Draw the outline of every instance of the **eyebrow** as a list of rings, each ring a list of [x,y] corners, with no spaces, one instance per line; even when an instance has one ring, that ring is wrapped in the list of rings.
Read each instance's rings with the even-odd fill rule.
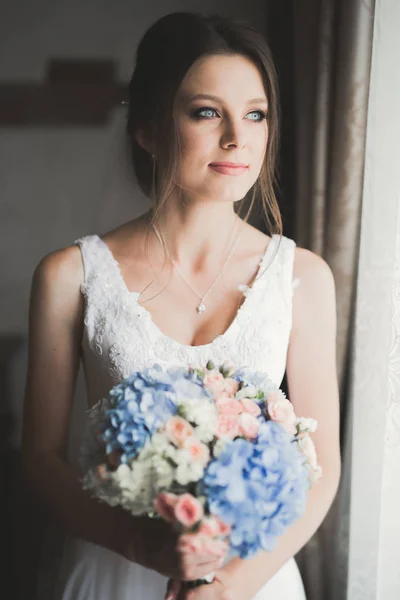
[[[212,100],[216,102],[224,103],[223,99],[217,96],[209,94],[198,94],[194,95],[189,95],[187,96],[187,100],[191,101],[198,100]],[[256,104],[263,103],[267,104],[268,103],[266,97],[258,97],[260,98],[255,98],[248,101],[247,104]]]

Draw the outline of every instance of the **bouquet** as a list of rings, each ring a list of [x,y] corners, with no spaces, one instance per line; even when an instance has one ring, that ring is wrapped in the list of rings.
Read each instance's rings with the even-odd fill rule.
[[[227,362],[217,368],[210,360],[205,367],[180,366],[164,368],[157,364],[140,372],[136,372],[111,389],[91,413],[91,426],[94,444],[87,446],[83,457],[85,468],[83,486],[97,498],[113,506],[119,505],[134,515],[145,515],[166,520],[189,539],[193,550],[228,541],[230,557],[250,558],[261,549],[268,551],[273,549],[279,536],[305,511],[308,487],[322,475],[310,433],[316,430],[316,420],[296,417],[293,407],[282,391],[264,373],[238,369]],[[213,581],[212,574],[192,585]]]

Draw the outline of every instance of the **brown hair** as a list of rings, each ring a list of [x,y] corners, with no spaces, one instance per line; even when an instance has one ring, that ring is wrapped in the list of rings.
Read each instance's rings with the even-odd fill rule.
[[[162,17],[146,31],[137,48],[135,68],[129,86],[127,130],[134,170],[140,187],[147,196],[154,199],[153,220],[166,201],[174,186],[180,156],[179,141],[174,120],[174,104],[178,89],[187,72],[197,59],[209,55],[241,55],[247,57],[257,66],[263,81],[268,101],[267,123],[269,132],[265,159],[258,178],[253,187],[250,205],[244,220],[247,221],[256,200],[260,200],[268,233],[282,235],[282,220],[274,189],[276,182],[276,162],[278,149],[279,111],[277,76],[270,49],[262,35],[246,23],[219,16],[204,16],[196,13],[176,12]],[[135,135],[140,131],[146,133],[152,143],[152,150],[148,153],[138,142]],[[246,199],[239,200],[239,214]],[[156,170],[151,154],[156,156]]]

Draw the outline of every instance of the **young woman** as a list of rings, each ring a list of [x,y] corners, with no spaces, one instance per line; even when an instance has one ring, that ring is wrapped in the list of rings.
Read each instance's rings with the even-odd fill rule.
[[[31,293],[29,362],[25,406],[23,464],[32,488],[69,534],[53,600],[161,600],[165,595],[168,580],[191,580],[216,570],[215,582],[190,591],[169,585],[168,596],[197,600],[230,599],[237,600],[304,600],[305,594],[294,556],[319,526],[333,501],[340,475],[338,396],[335,362],[335,296],[332,272],[323,260],[282,235],[280,215],[274,193],[274,169],[278,140],[278,108],[276,75],[270,53],[264,39],[250,27],[222,18],[175,12],[161,19],[150,28],[138,46],[135,69],[130,83],[127,132],[138,182],[152,202],[149,212],[101,236],[88,235],[42,259],[34,273]],[[307,512],[281,539],[276,550],[245,560],[183,554],[177,550],[178,538],[166,524],[131,516],[121,510],[98,503],[80,488],[79,473],[67,462],[66,451],[70,411],[80,357],[83,362],[89,406],[94,405],[116,383],[134,371],[154,364],[195,364],[211,359],[218,364],[228,359],[238,365],[264,371],[280,386],[286,368],[290,397],[298,414],[315,418],[320,425],[314,439],[324,476],[310,492]],[[238,215],[247,194],[264,209],[269,235],[263,234]]]

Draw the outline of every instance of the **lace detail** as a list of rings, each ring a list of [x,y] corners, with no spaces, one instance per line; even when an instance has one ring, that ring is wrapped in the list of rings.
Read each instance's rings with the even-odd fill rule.
[[[139,294],[127,289],[117,262],[108,247],[98,235],[89,235],[74,241],[81,248],[85,277],[81,290],[85,297],[84,338],[81,342],[90,407],[94,405],[113,385],[126,377],[134,370],[140,370],[156,362],[166,366],[175,363],[196,365],[211,359],[219,364],[228,359],[238,365],[268,372],[269,376],[279,386],[285,370],[287,348],[292,322],[292,298],[295,285],[292,281],[293,262],[295,242],[285,237],[273,236],[260,263],[258,272],[252,286],[239,286],[245,298],[229,328],[208,344],[196,346],[182,344],[161,332],[153,321],[150,312],[138,303]]]

